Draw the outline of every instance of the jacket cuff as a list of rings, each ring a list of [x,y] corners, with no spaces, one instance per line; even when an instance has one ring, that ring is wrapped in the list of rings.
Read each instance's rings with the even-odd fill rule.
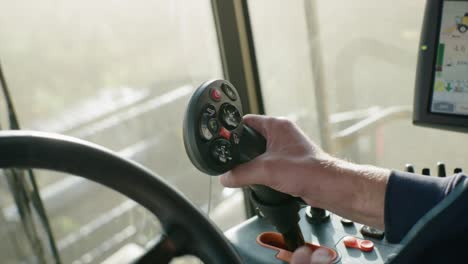
[[[441,178],[418,175],[411,173],[396,171],[392,171],[388,181],[386,190],[384,216],[386,237],[389,242],[394,243],[398,243],[421,217],[438,203],[446,196],[447,187],[450,183],[453,177]]]

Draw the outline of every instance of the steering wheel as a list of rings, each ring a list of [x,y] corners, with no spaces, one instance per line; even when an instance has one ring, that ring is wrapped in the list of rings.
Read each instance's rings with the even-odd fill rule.
[[[97,145],[71,137],[49,133],[29,131],[0,131],[0,168],[36,168],[45,169],[67,173],[83,177],[101,184],[123,194],[143,206],[155,215],[160,221],[166,233],[135,263],[169,263],[172,258],[187,254],[195,255],[205,263],[241,263],[240,257],[233,247],[218,228],[194,205],[179,192],[169,185],[165,181],[137,163],[121,157],[109,150]]]

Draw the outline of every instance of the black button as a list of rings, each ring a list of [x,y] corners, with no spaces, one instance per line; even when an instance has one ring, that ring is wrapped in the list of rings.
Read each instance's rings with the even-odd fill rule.
[[[384,232],[375,228],[367,226],[364,225],[360,230],[361,234],[366,237],[369,237],[381,240],[382,239],[384,238]]]
[[[217,134],[219,129],[219,125],[217,120],[214,118],[210,118],[212,119],[209,119],[208,123],[208,127],[209,129],[213,134]]]
[[[209,104],[205,106],[203,110],[202,114],[206,114],[210,116],[208,117],[215,117],[216,113],[216,109],[215,106]]]
[[[223,125],[227,128],[231,130],[232,130],[238,127],[241,122],[241,116],[239,112],[236,107],[230,104],[224,104],[221,106],[220,113],[220,118]]]
[[[232,133],[231,137],[234,144],[238,145],[240,142],[240,138],[238,134],[236,133]]]
[[[200,121],[200,133],[202,138],[206,140],[211,140],[214,136],[215,132],[213,132],[210,128],[210,123],[209,121],[213,118],[210,118],[209,114],[205,113],[204,113]]]
[[[224,139],[219,139],[214,142],[213,143],[211,147],[211,153],[213,158],[218,162],[222,164],[227,164],[232,160],[232,156],[231,143],[228,141]]]
[[[237,96],[236,93],[233,88],[232,88],[228,85],[223,83],[221,86],[221,87],[223,91],[230,99],[234,101],[237,100]]]

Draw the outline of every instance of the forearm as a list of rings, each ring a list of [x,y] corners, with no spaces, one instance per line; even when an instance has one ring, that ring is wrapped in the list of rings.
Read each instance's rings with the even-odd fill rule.
[[[310,204],[317,207],[325,208],[339,215],[360,223],[382,229],[384,229],[384,216],[385,194],[390,171],[386,169],[363,165],[359,165],[340,160],[335,159],[318,172],[322,174],[320,184],[309,182],[310,192],[306,192],[304,199]]]

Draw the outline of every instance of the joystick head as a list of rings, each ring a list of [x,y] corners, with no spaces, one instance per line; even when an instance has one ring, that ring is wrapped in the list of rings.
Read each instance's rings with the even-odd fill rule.
[[[199,170],[210,175],[218,175],[228,171],[236,165],[240,163],[240,143],[243,130],[242,115],[242,107],[238,93],[232,84],[224,80],[213,80],[204,83],[195,91],[189,102],[185,115],[183,127],[183,131],[184,145],[191,161]]]

